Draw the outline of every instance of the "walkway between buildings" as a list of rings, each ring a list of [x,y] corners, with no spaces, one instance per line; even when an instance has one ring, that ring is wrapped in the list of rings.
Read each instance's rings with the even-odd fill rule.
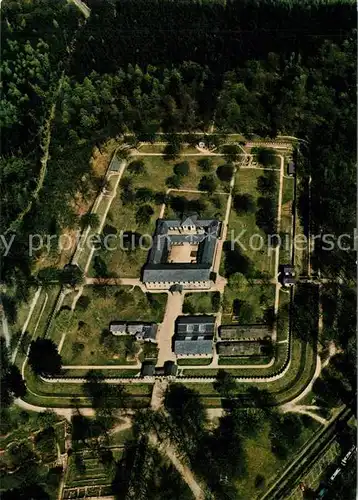
[[[174,333],[175,325],[175,321],[178,316],[182,314],[182,307],[184,299],[184,295],[178,292],[172,294],[168,294],[167,304],[163,321],[159,326],[157,336],[157,341],[159,350],[157,366],[163,366],[165,361],[170,360],[175,361],[176,357],[172,350],[172,337]]]

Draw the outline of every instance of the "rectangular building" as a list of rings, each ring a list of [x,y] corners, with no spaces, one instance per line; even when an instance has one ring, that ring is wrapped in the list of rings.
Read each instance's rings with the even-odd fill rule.
[[[213,352],[213,342],[215,327],[215,317],[208,315],[196,315],[192,316],[179,316],[176,321],[174,341],[174,352],[179,357],[212,356]]]

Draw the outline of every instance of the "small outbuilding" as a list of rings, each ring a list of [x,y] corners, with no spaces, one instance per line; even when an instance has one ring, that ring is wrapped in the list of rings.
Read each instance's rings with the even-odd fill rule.
[[[169,360],[164,363],[164,375],[167,376],[171,376],[175,377],[177,375],[178,367],[173,361],[172,361]]]
[[[135,337],[137,341],[144,341],[151,342],[155,343],[158,327],[158,325],[154,323],[141,323],[111,322],[109,329],[112,334],[117,336],[124,335],[130,335]]]
[[[281,282],[283,286],[291,286],[295,284],[296,280],[296,275],[295,271],[294,266],[293,266],[289,264],[285,264],[287,265],[282,265],[280,268],[280,282]]]
[[[292,161],[290,161],[287,166],[287,173],[289,176],[293,176],[295,175],[296,167],[294,162]]]
[[[153,363],[145,362],[143,364],[142,362],[141,373],[141,377],[153,377],[155,374],[155,366]]]

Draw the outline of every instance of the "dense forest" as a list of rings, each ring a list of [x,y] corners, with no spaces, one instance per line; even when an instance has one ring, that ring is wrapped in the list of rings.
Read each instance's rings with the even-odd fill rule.
[[[291,135],[304,139],[299,150],[299,178],[303,181],[311,177],[310,223],[313,234],[352,234],[355,224],[356,202],[356,9],[354,1],[304,0],[141,0],[135,1],[85,0],[92,12],[87,20],[73,4],[63,0],[3,0],[1,26],[2,48],[2,97],[0,105],[1,146],[0,167],[1,210],[0,271],[3,305],[11,305],[10,323],[16,321],[16,303],[27,299],[29,286],[36,281],[35,270],[40,254],[28,255],[29,233],[60,235],[64,229],[80,228],[80,214],[74,199],[91,200],[91,193],[99,189],[101,180],[92,168],[90,160],[94,148],[101,150],[108,140],[129,132],[142,139],[153,140],[155,133],[208,131],[212,125],[217,133],[238,132],[246,138]],[[335,402],[346,382],[333,386],[332,380],[344,365],[349,367],[346,402],[352,397],[355,353],[355,294],[351,286],[356,274],[356,255],[353,250],[325,250],[316,245],[314,263],[322,275],[341,279],[341,284],[327,291],[326,302],[337,304],[337,316],[325,330],[326,339],[335,339],[345,351],[322,383],[334,388]],[[3,376],[19,381],[7,361]],[[6,396],[8,401],[22,391],[21,386]],[[304,195],[299,209],[305,218]],[[13,239],[9,253],[4,243]]]
[[[214,123],[216,131],[236,131],[249,138],[255,135],[274,137],[278,134],[290,134],[306,139],[309,145],[301,150],[303,157],[303,176],[312,175],[312,205],[314,230],[333,233],[350,232],[354,222],[355,189],[354,185],[355,137],[355,10],[353,2],[285,2],[281,1],[183,2],[156,1],[142,2],[88,1],[92,11],[87,21],[71,3],[35,0],[31,2],[4,1],[2,7],[3,73],[1,182],[2,194],[1,226],[8,239],[16,234],[10,253],[2,258],[1,269],[2,281],[11,284],[30,280],[33,261],[26,252],[29,232],[59,234],[63,228],[78,227],[78,213],[72,199],[80,195],[86,199],[98,181],[91,170],[89,159],[94,146],[100,147],[110,138],[129,131],[150,140],[157,131],[174,132],[207,130]],[[316,256],[327,271],[352,277],[355,259],[352,252],[322,252]],[[46,142],[46,132],[49,128],[50,140]]]

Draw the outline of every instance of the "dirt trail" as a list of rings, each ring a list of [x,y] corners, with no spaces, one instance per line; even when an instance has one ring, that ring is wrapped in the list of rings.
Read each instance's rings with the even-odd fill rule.
[[[189,487],[194,495],[195,500],[205,500],[205,494],[203,489],[194,476],[190,468],[179,459],[175,450],[173,446],[167,442],[160,443],[159,445],[157,437],[153,434],[150,434],[149,439],[150,443],[157,448],[159,452],[163,455],[167,456],[168,458]]]

